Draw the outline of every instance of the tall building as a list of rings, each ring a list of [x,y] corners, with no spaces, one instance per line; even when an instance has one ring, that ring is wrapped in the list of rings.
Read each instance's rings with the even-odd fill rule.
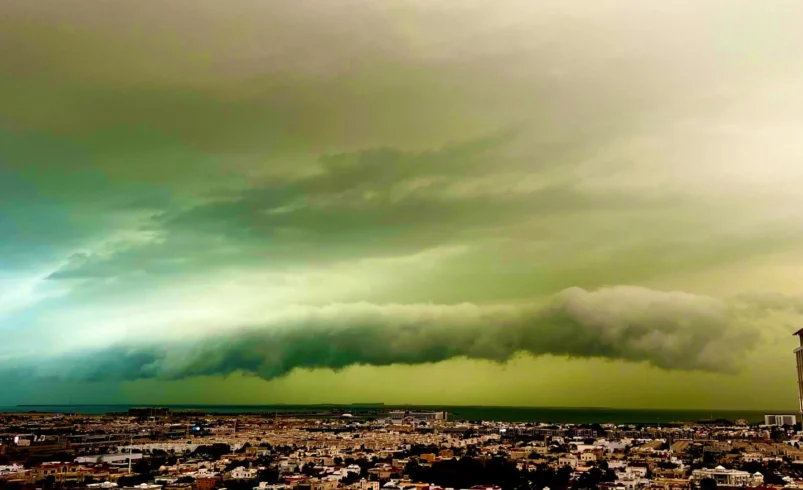
[[[770,426],[783,426],[785,425],[792,426],[796,425],[796,415],[765,415],[765,425]]]
[[[798,336],[800,340],[800,346],[794,350],[796,358],[796,363],[798,384],[799,404],[799,409],[802,415],[803,413],[803,328],[793,334]]]

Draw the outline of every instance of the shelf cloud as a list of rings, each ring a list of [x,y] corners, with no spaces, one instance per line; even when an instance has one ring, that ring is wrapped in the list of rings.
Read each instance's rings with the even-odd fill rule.
[[[492,306],[470,304],[448,305],[421,304],[413,305],[338,304],[322,307],[300,309],[274,320],[201,339],[186,338],[180,341],[119,345],[70,355],[40,369],[32,369],[32,375],[85,381],[132,380],[152,378],[172,380],[195,376],[229,375],[240,371],[269,380],[286,375],[296,369],[341,369],[355,365],[387,366],[396,364],[415,365],[461,358],[506,362],[518,354],[562,356],[644,362],[663,369],[734,373],[756,340],[747,325],[728,304],[716,299],[680,292],[663,292],[639,287],[620,286],[591,291],[571,287],[544,303]]]

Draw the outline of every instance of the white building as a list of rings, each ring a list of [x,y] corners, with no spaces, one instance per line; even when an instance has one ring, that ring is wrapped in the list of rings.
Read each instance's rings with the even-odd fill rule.
[[[757,452],[746,452],[742,454],[742,460],[745,462],[761,462],[763,457],[761,453]]]
[[[238,467],[230,472],[230,478],[237,480],[248,480],[253,479],[257,477],[257,470],[252,468],[247,469],[243,467]]]
[[[355,485],[358,490],[380,490],[380,485],[378,481],[370,481],[362,479]]]
[[[239,466],[232,470],[229,474],[232,480],[252,480],[257,477],[257,472],[256,468],[246,468]]]
[[[632,473],[617,473],[617,479],[615,483],[617,487],[624,487],[625,490],[635,490],[643,488],[650,484],[650,480],[643,478],[636,474]]]
[[[12,464],[10,465],[0,465],[0,476],[3,476],[21,472],[25,471],[24,470],[24,466],[17,464]]]
[[[129,461],[136,461],[143,458],[143,454],[139,453],[126,454],[109,454],[85,456],[80,456],[75,458],[74,462],[81,464],[103,463],[104,464],[115,465],[128,464]]]
[[[625,474],[634,475],[639,478],[645,478],[649,470],[645,467],[635,466],[630,467],[629,465],[626,469]]]
[[[793,334],[799,336],[800,342],[800,347],[796,348],[794,351],[796,357],[797,377],[798,381],[799,403],[799,409],[802,415],[803,413],[803,328]]]
[[[727,469],[722,466],[718,466],[713,469],[700,469],[692,471],[691,481],[696,484],[705,479],[713,479],[718,485],[735,486],[757,486],[763,484],[764,480],[763,475],[756,473],[751,475],[749,472],[732,469]]]
[[[270,484],[266,482],[260,482],[258,486],[253,488],[256,490],[288,490],[291,488],[290,485],[284,484]]]
[[[382,423],[389,425],[419,425],[423,424],[428,425],[440,421],[446,421],[446,412],[413,411],[396,410],[388,412],[388,413],[386,418],[378,420]]]
[[[764,420],[766,426],[782,426],[787,425],[792,426],[796,424],[796,415],[765,415]]]
[[[126,487],[120,487],[124,490],[162,490],[162,485],[150,484],[146,483],[142,483],[142,484],[134,486]]]
[[[578,463],[578,459],[572,455],[565,455],[559,457],[558,464],[561,466],[569,466],[573,469],[577,467]]]

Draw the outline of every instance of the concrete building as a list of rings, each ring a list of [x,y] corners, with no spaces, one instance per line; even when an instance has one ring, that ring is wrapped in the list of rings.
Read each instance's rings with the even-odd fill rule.
[[[727,469],[722,466],[718,466],[713,469],[697,469],[692,472],[691,481],[698,486],[701,480],[708,479],[713,479],[718,485],[733,486],[758,486],[764,483],[763,477],[760,473],[752,474],[748,472],[732,469]]]
[[[799,337],[800,346],[794,350],[796,358],[796,363],[798,384],[799,404],[799,410],[802,415],[803,413],[803,328],[794,333]]]
[[[575,456],[571,455],[563,455],[559,457],[558,464],[560,466],[568,466],[573,469],[578,466],[578,460]]]
[[[162,490],[162,485],[152,484],[147,483],[143,483],[135,486],[125,487],[121,487],[122,490]]]
[[[395,410],[388,412],[387,417],[380,420],[384,423],[390,425],[428,425],[440,421],[445,421],[447,417],[445,412],[439,411],[435,412],[425,411],[416,411]]]
[[[251,468],[247,469],[241,466],[234,469],[230,472],[230,478],[236,480],[248,480],[256,478],[257,474],[257,470]]]
[[[130,454],[125,453],[121,454],[108,454],[84,456],[76,457],[74,461],[79,464],[93,464],[97,463],[113,465],[123,465],[128,464],[129,460],[136,461],[143,458],[143,454],[139,453],[134,453]]]
[[[765,425],[770,426],[782,426],[787,425],[792,426],[796,424],[796,415],[764,415]]]

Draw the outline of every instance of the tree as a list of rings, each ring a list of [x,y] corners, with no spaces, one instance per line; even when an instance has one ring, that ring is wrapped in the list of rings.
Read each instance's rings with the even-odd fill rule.
[[[274,484],[279,482],[279,472],[274,468],[266,468],[266,469],[258,471],[257,478],[259,482],[266,482],[270,484]]]
[[[49,475],[44,478],[37,483],[41,485],[43,489],[44,490],[49,490],[54,488],[56,481],[55,476],[51,475]]]
[[[717,488],[717,483],[714,479],[710,478],[705,478],[700,481],[699,486],[700,490],[716,490]]]
[[[197,447],[193,452],[194,455],[205,455],[215,459],[216,460],[220,459],[222,456],[230,453],[231,449],[229,445],[221,443],[217,443],[210,445],[202,445]]]
[[[150,473],[150,465],[146,458],[140,458],[135,461],[132,466],[132,471],[139,474]]]
[[[345,476],[341,480],[342,484],[347,486],[357,482],[360,480],[361,476],[360,474],[353,472],[347,472]]]

